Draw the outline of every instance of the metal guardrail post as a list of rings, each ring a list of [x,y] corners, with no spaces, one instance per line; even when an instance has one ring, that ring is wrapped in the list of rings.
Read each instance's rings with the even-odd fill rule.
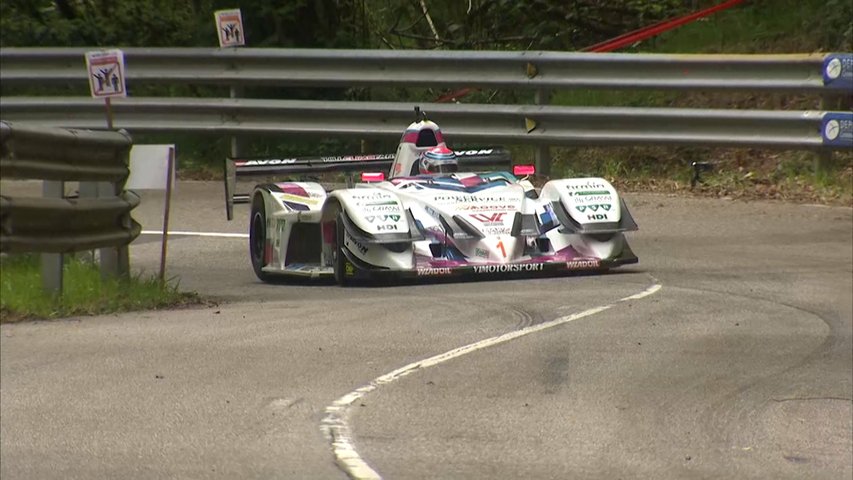
[[[832,163],[832,150],[823,150],[817,152],[815,155],[813,165],[813,174],[817,176],[826,170]],[[820,111],[829,111],[834,110],[837,105],[838,101],[837,97],[829,93],[825,93],[821,95],[820,106]]]
[[[240,138],[236,135],[232,135],[231,138],[230,153],[232,158],[239,158],[241,155],[241,151]],[[230,88],[230,98],[234,99],[242,97],[243,93],[243,88],[239,86],[232,85]]]
[[[128,278],[130,269],[129,266],[129,250],[127,246],[121,247],[109,247],[98,249],[100,274],[102,279],[121,278]],[[88,198],[92,199],[116,197],[119,187],[110,182],[80,182],[79,189],[80,198]],[[94,254],[92,260],[95,261]]]
[[[550,175],[551,169],[551,164],[550,145],[541,145],[536,147],[534,158],[536,172],[541,175],[546,176]],[[534,96],[534,101],[536,105],[548,105],[550,102],[550,90],[542,89],[536,89]]]
[[[130,270],[129,263],[129,249],[127,245],[116,247],[107,247],[99,249],[100,261],[100,271],[102,279],[119,278],[125,279],[129,277]],[[119,185],[109,182],[97,182],[97,198],[116,198],[120,194]],[[122,227],[128,227],[126,224]]]
[[[49,293],[57,295],[62,294],[63,280],[63,273],[64,255],[61,253],[42,253],[40,256],[42,281],[44,290]],[[64,182],[60,181],[43,181],[43,197],[48,198],[63,198],[64,194]]]
[[[93,199],[98,198],[98,182],[85,182],[81,181],[79,184],[78,193],[80,198],[84,199],[89,198]],[[86,260],[93,263],[97,262],[97,258],[95,255],[95,250],[90,250],[84,253]]]

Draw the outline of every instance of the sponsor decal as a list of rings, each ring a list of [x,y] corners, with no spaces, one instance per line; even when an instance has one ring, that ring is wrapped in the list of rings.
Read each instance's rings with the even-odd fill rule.
[[[378,230],[376,231],[394,231],[398,230],[398,226],[395,224],[386,224],[384,225],[377,225],[376,229]]]
[[[516,210],[516,206],[507,204],[491,205],[470,205],[460,205],[456,207],[456,210],[473,211],[499,211]]]
[[[475,150],[455,151],[453,152],[458,156],[469,156],[486,155],[490,155],[493,153],[493,149],[483,149],[479,150]]]
[[[340,156],[320,157],[321,161],[326,162],[355,162],[359,161],[382,160],[394,160],[394,154],[371,154],[369,155],[350,155]]]
[[[577,210],[582,213],[588,209],[595,212],[600,208],[605,211],[609,211],[612,205],[609,204],[593,204],[589,205],[580,205],[576,206]]]
[[[434,202],[441,203],[467,203],[490,204],[506,204],[512,202],[513,199],[505,197],[500,197],[488,196],[478,197],[467,195],[438,195],[432,198]]]
[[[348,231],[344,231],[346,236],[345,241],[346,246],[349,247],[355,246],[355,248],[363,255],[367,253],[368,247],[357,240],[353,237],[351,235]]]
[[[599,268],[601,262],[597,259],[577,259],[566,262],[566,267],[570,269],[578,269]]]
[[[353,276],[355,272],[354,265],[352,265],[349,261],[345,261],[345,276]]]
[[[599,195],[606,196],[610,197],[610,192],[606,190],[598,190],[596,191],[591,191],[569,192],[568,195],[571,196],[595,196]]]
[[[399,221],[401,217],[400,215],[372,215],[370,216],[365,216],[365,218],[369,223],[373,223],[375,221],[382,222],[386,222],[390,221],[395,223]]]
[[[319,203],[318,200],[298,195],[289,194],[285,193],[279,193],[278,196],[283,200],[288,202],[299,203],[309,205],[316,205]]]
[[[258,166],[277,165],[292,164],[296,162],[296,158],[290,158],[286,159],[263,159],[249,160],[241,162],[235,162],[235,166],[240,167]]]
[[[589,203],[593,202],[597,203],[606,202],[612,202],[612,197],[608,194],[609,195],[584,196],[574,196],[574,203]],[[570,197],[572,192],[569,192]]]
[[[566,185],[567,189],[571,191],[575,191],[577,194],[581,194],[576,191],[583,190],[605,189],[608,187],[604,184],[599,182],[589,182],[582,184],[572,184]],[[602,194],[601,191],[593,193],[588,194]],[[609,193],[607,190],[603,190],[604,194]]]
[[[844,89],[849,91],[850,86],[853,82],[853,55],[848,54],[833,54],[826,57],[823,64],[823,77],[824,85],[834,88]]]
[[[469,216],[476,220],[480,222],[485,226],[494,227],[503,226],[503,219],[506,213],[500,212],[502,213],[480,214],[469,214]]]
[[[434,209],[429,206],[425,205],[424,207],[424,211],[431,217],[440,222],[441,215],[438,211]]]
[[[443,275],[447,275],[451,273],[451,268],[447,267],[439,267],[435,268],[429,267],[424,268],[417,268],[417,276],[428,276]]]
[[[371,207],[361,207],[361,210],[365,213],[393,212],[400,212],[400,207],[396,205],[379,206]]]
[[[588,214],[587,216],[588,220],[605,220],[607,219],[607,215],[605,214]]]
[[[487,250],[479,248],[475,248],[475,256],[482,258],[488,259],[489,257],[489,253]]]
[[[822,130],[823,141],[825,145],[842,146],[849,148],[853,145],[853,113],[843,113],[829,112],[824,115]]]
[[[502,273],[519,272],[542,271],[544,268],[544,264],[534,263],[528,264],[514,264],[473,266],[474,272],[477,273]]]
[[[354,200],[392,200],[391,194],[385,192],[379,191],[371,191],[373,192],[357,193],[350,193],[350,197]]]
[[[482,229],[482,232],[488,235],[509,235],[511,232],[511,227],[502,226],[500,227],[489,227]]]
[[[285,266],[285,270],[291,271],[295,271],[306,272],[316,270],[317,268],[316,266],[303,264],[292,264]]]

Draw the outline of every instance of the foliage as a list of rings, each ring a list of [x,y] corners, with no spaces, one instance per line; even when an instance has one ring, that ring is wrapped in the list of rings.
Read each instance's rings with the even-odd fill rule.
[[[220,9],[241,8],[248,44],[257,47],[312,47],[316,48],[359,47],[360,33],[356,31],[358,23],[353,22],[364,2],[327,0],[289,0],[285,2],[271,2],[264,0],[129,0],[118,2],[111,0],[1,0],[0,5],[0,46],[116,46],[121,47],[218,46],[214,23],[214,12]]]
[[[13,255],[0,257],[0,322],[39,318],[52,318],[172,307],[201,302],[196,294],[179,292],[177,284],[161,284],[157,277],[145,278],[137,276],[125,281],[114,280],[102,281],[98,267],[87,260],[68,257],[64,267],[64,289],[61,296],[50,296],[43,290],[39,266],[39,257],[35,255]]]
[[[256,0],[73,0],[1,0],[0,5],[0,46],[217,46],[213,24],[214,10],[238,7],[242,10],[248,44],[257,47],[378,48],[533,49],[574,50],[683,12],[691,2],[680,0],[576,0],[572,2],[557,0],[406,0],[298,0],[278,1]]]
[[[556,0],[532,0],[524,2],[513,0],[470,0],[466,2],[455,0],[413,0],[402,2],[387,0],[365,0],[366,24],[370,37],[386,48],[522,50],[577,50],[589,45],[661,20],[684,11],[684,2],[677,0],[614,0],[606,2],[594,0],[578,0],[571,2]]]

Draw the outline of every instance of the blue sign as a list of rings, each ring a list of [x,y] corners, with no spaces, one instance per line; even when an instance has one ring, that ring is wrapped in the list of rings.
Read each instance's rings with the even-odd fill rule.
[[[853,148],[853,112],[826,112],[823,117],[821,127],[821,134],[824,146]]]
[[[853,54],[829,54],[824,58],[823,67],[823,79],[825,87],[851,90],[853,94]]]

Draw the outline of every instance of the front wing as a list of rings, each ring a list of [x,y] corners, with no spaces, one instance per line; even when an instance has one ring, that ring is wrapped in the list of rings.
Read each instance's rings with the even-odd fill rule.
[[[413,278],[440,278],[516,276],[528,276],[540,274],[602,272],[619,266],[637,263],[638,259],[626,243],[621,255],[615,258],[603,259],[584,257],[577,257],[569,259],[535,259],[512,263],[461,263],[440,261],[419,262],[416,268],[397,270],[378,268],[362,261],[346,250],[344,252],[347,257],[345,275],[354,279]]]

